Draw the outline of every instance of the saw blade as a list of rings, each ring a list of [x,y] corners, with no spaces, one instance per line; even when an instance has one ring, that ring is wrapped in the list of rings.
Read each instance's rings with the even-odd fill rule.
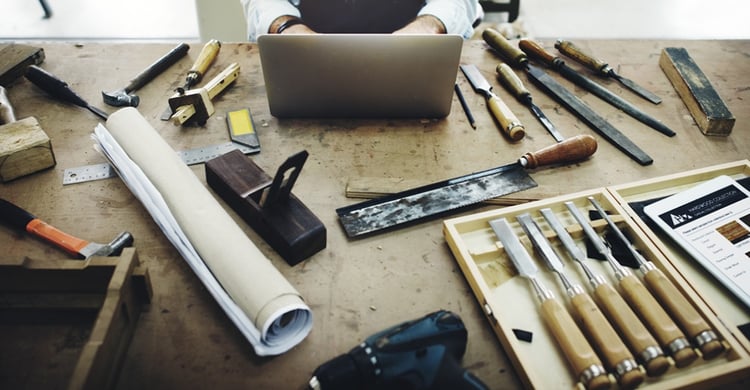
[[[376,199],[337,209],[340,221],[349,237],[356,237],[442,214],[449,211],[481,202],[488,199],[505,195],[538,186],[519,163],[514,163],[500,167],[435,183]]]
[[[254,148],[244,145],[231,142],[222,144],[218,144],[181,151],[177,152],[178,156],[188,165],[192,165],[202,163],[236,149],[238,149],[244,154],[252,154],[260,152],[260,147]],[[115,169],[108,163],[101,163],[73,168],[69,168],[64,171],[63,181],[63,185],[75,184],[80,183],[111,178],[117,176]]]

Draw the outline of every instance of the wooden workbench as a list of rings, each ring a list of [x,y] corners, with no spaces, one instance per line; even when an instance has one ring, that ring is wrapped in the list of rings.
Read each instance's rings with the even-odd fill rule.
[[[251,44],[224,44],[217,62],[206,77],[210,78],[231,62],[239,62],[242,70],[238,81],[215,101],[217,112],[204,127],[179,128],[158,119],[172,90],[181,84],[201,45],[195,42],[186,58],[139,91],[141,112],[176,151],[228,141],[225,112],[250,107],[260,136],[262,151],[251,158],[270,174],[291,154],[305,149],[311,154],[293,191],[321,219],[328,229],[327,249],[291,268],[236,215],[237,222],[303,296],[315,315],[312,333],[301,343],[281,356],[260,359],[224,314],[140,204],[118,178],[65,186],[61,185],[65,168],[105,162],[89,137],[99,119],[84,109],[54,101],[23,78],[7,89],[18,118],[35,116],[51,138],[57,162],[55,168],[0,185],[0,195],[63,230],[92,241],[107,242],[124,229],[133,233],[139,257],[149,269],[153,287],[152,306],[141,317],[120,375],[118,388],[206,388],[303,389],[316,366],[348,350],[376,331],[439,309],[452,310],[462,317],[470,336],[463,364],[493,389],[520,387],[518,379],[446,244],[438,220],[358,240],[348,240],[338,222],[334,209],[356,202],[344,195],[349,178],[399,178],[424,184],[511,162],[527,151],[536,150],[554,142],[532,115],[500,86],[494,75],[499,58],[479,40],[465,42],[463,63],[476,63],[527,128],[527,138],[512,144],[499,133],[483,100],[460,74],[457,79],[479,126],[473,130],[456,99],[450,115],[442,120],[280,120],[269,115],[257,47]],[[608,60],[620,74],[635,80],[664,99],[658,107],[640,99],[611,80],[601,82],[677,131],[677,137],[667,138],[551,73],[654,157],[652,166],[638,166],[522,77],[531,90],[535,101],[564,135],[591,134],[600,140],[598,152],[589,161],[552,169],[539,169],[531,174],[540,186],[522,194],[533,199],[650,178],[750,157],[750,41],[577,41],[582,48]],[[169,44],[102,44],[40,43],[47,55],[42,67],[66,80],[75,91],[96,106],[112,112],[101,100],[101,91],[118,89],[173,46]],[[663,47],[685,47],[706,74],[737,119],[729,137],[704,137],[657,64]],[[67,256],[42,242],[0,226],[0,256],[50,258]],[[44,375],[33,373],[0,373],[0,388],[11,374],[24,376],[20,381],[31,387],[49,387]],[[54,344],[58,353],[75,346],[70,333]],[[191,168],[203,180],[203,164]],[[553,41],[541,41],[551,52]],[[11,357],[0,351],[0,362]]]

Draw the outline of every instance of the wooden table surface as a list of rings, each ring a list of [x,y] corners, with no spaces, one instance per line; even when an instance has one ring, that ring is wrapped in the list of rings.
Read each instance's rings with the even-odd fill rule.
[[[225,112],[247,107],[252,111],[263,150],[251,158],[271,175],[288,156],[305,149],[311,154],[292,191],[321,219],[328,229],[327,249],[291,268],[234,213],[233,217],[305,299],[313,311],[314,323],[311,335],[287,353],[272,358],[258,358],[139,203],[118,178],[65,186],[61,185],[64,169],[105,162],[89,138],[99,119],[84,109],[54,101],[23,78],[7,89],[18,119],[34,115],[51,138],[57,162],[55,168],[0,185],[0,195],[65,231],[96,242],[107,242],[124,229],[133,233],[140,259],[149,267],[154,293],[152,305],[141,317],[121,372],[118,388],[304,388],[314,368],[348,350],[373,333],[442,308],[460,314],[470,335],[463,364],[493,389],[521,387],[515,373],[443,238],[440,219],[358,240],[347,240],[334,209],[357,202],[344,196],[349,179],[401,179],[425,184],[515,161],[521,155],[554,142],[528,110],[509,95],[495,79],[495,67],[501,60],[480,39],[466,42],[461,62],[476,64],[527,128],[527,138],[512,144],[499,133],[481,95],[475,94],[462,74],[456,77],[479,125],[472,130],[456,98],[450,116],[441,120],[399,119],[280,120],[269,114],[257,47],[251,44],[224,44],[216,63],[205,77],[211,78],[232,61],[241,64],[239,80],[214,101],[217,110],[204,127],[180,128],[158,119],[172,90],[183,83],[184,75],[200,51],[201,43],[194,43],[187,57],[140,90],[140,111],[176,151],[228,141]],[[566,137],[590,133],[600,141],[598,153],[586,162],[531,172],[539,186],[521,194],[533,199],[650,178],[750,157],[750,41],[576,41],[579,46],[610,62],[620,74],[630,78],[664,98],[660,105],[651,105],[609,79],[600,82],[671,127],[678,135],[669,139],[549,72],[650,154],[655,164],[643,167],[628,158],[538,89],[521,73],[536,103]],[[140,71],[175,45],[167,44],[78,44],[38,43],[47,53],[42,67],[65,80],[78,94],[109,113],[115,110],[101,101],[101,91],[121,88]],[[657,63],[664,47],[686,47],[737,118],[732,134],[727,137],[704,137]],[[0,226],[1,258],[66,258],[65,254],[37,240]],[[204,165],[194,165],[193,172],[204,181]],[[41,387],[40,379],[27,378],[26,385]],[[540,41],[551,52],[554,41]],[[455,215],[483,210],[477,207]],[[57,348],[64,350],[69,336]]]

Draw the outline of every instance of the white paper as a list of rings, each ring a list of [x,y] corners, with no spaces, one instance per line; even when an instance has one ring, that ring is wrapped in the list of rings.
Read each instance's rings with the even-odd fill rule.
[[[240,263],[245,267],[241,275],[228,274],[235,279],[227,281],[227,286],[232,286],[236,300],[232,297],[217,278],[217,274],[226,276],[227,272],[218,268],[222,259],[214,259],[209,263],[199,254],[165,199],[146,174],[130,157],[105,126],[100,124],[96,128],[92,137],[96,140],[98,147],[110,161],[124,182],[135,196],[139,199],[161,229],[206,287],[232,321],[253,346],[256,354],[263,356],[279,354],[285,352],[303,340],[311,330],[312,322],[312,314],[308,306],[298,297],[296,292],[284,280],[279,290],[289,299],[281,299],[282,305],[276,304],[271,313],[266,313],[260,318],[258,312],[251,312],[257,307],[265,307],[267,301],[253,302],[253,293],[260,294],[252,289],[268,281],[258,281],[259,276],[247,271],[244,260]],[[122,113],[120,119],[137,122],[135,126],[144,127],[145,120],[133,108],[131,112]],[[267,259],[263,258],[259,263],[263,271],[269,273]],[[274,268],[270,279],[284,279]],[[213,264],[216,268],[213,273],[208,264]],[[240,229],[232,221],[232,228]],[[149,125],[147,131],[154,131]],[[207,249],[208,254],[215,253]],[[227,267],[234,265],[230,261]],[[225,217],[218,220],[227,221]],[[243,234],[244,239],[250,240]]]
[[[697,186],[646,206],[643,211],[679,244],[708,271],[728,288],[746,305],[750,308],[750,193],[729,176],[720,176]]]

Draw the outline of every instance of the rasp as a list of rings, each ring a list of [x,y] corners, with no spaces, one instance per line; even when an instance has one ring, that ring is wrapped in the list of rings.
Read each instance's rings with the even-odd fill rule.
[[[492,87],[475,65],[460,65],[460,68],[474,89],[476,91],[484,95],[491,112],[501,126],[501,130],[513,141],[517,141],[521,139],[525,136],[525,131],[524,127],[506,104],[492,91]]]
[[[599,73],[604,76],[612,78],[618,81],[623,85],[640,96],[655,104],[661,103],[662,99],[650,91],[642,87],[631,80],[619,75],[609,64],[586,53],[569,41],[560,39],[556,41],[555,46],[559,51],[567,56],[592,70]]]
[[[517,162],[427,185],[337,209],[339,219],[347,234],[351,238],[369,234],[441,214],[486,200],[538,186],[525,170],[547,165],[565,163],[586,159],[596,151],[597,145],[593,137],[586,135],[580,135],[542,149],[534,153],[526,153]]]
[[[637,120],[667,136],[674,136],[675,132],[659,121],[649,115],[634,105],[571,68],[559,57],[548,52],[536,42],[529,40],[521,40],[518,47],[528,55],[541,61],[555,69],[564,77]]]
[[[589,390],[610,388],[610,381],[600,359],[564,306],[555,298],[554,294],[537,279],[538,268],[506,219],[502,218],[488,222],[502,244],[504,251],[510,259],[520,276],[528,280],[532,285],[537,296],[541,302],[541,317],[565,356],[577,379]]]
[[[648,165],[654,162],[648,155],[617,129],[590,108],[582,101],[542,70],[529,64],[527,54],[515,47],[498,32],[488,27],[483,33],[484,40],[496,51],[510,61],[514,65],[526,70],[528,74],[545,92],[553,97],[621,151],[642,165]]]
[[[510,67],[506,63],[502,63],[497,66],[496,70],[501,83],[523,104],[529,107],[531,111],[554,138],[558,142],[562,142],[564,138],[542,111],[539,107],[534,104],[532,98],[531,94],[525,87],[520,79]]]

